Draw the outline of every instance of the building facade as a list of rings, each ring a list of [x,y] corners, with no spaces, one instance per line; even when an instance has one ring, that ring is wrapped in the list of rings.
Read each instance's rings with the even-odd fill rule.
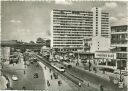
[[[96,37],[89,38],[85,38],[83,41],[84,45],[83,48],[85,52],[89,52],[94,53],[97,51],[110,51],[110,38],[108,38],[100,36],[94,36]]]
[[[51,13],[51,35],[52,33],[51,47],[60,49],[60,51],[75,51],[83,49],[83,41],[84,37],[89,37],[98,36],[109,37],[110,32],[109,25],[109,14],[107,13],[102,12],[101,9],[97,8],[94,8],[90,11],[81,11],[63,10],[53,10]]]
[[[123,65],[124,70],[126,68],[126,64],[128,60],[127,58],[128,56],[128,25],[123,25],[119,26],[112,26],[111,29],[111,46],[116,48],[113,49],[111,50],[117,53],[117,59],[118,67],[122,67]]]
[[[10,49],[11,51],[10,47],[1,47],[1,58],[4,60],[8,61],[10,56]]]

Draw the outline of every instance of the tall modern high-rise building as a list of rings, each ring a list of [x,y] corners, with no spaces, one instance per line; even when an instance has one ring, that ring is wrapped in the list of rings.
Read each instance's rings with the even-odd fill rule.
[[[75,51],[83,49],[83,40],[85,37],[89,37],[91,38],[96,36],[100,36],[107,37],[107,39],[110,35],[109,18],[109,13],[101,12],[103,11],[99,8],[93,8],[92,10],[88,11],[82,11],[64,10],[56,10],[58,9],[52,10],[51,15],[51,35],[52,33],[51,47],[56,48],[57,48],[61,51]]]

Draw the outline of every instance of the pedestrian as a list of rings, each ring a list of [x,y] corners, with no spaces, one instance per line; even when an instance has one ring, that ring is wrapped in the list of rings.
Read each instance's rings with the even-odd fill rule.
[[[47,86],[50,86],[50,83],[47,79]]]
[[[46,71],[46,66],[44,67],[45,69]]]
[[[24,86],[21,88],[24,90],[26,90],[26,87]]]
[[[81,86],[81,82],[80,81],[78,85],[79,85],[80,88]]]
[[[62,82],[60,79],[58,82],[58,86],[61,86]]]
[[[50,68],[50,72],[51,74],[51,70]]]
[[[26,73],[24,69],[24,75]]]
[[[51,80],[53,78],[51,74]]]
[[[100,85],[100,91],[104,91],[103,86],[104,85]]]

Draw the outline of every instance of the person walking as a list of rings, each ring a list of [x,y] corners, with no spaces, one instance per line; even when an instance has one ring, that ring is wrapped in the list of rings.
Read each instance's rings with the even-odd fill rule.
[[[23,85],[22,90],[26,90],[26,87],[24,86]]]
[[[62,82],[60,79],[58,82],[58,86],[61,86]]]
[[[24,69],[24,75],[26,73]]]
[[[103,86],[104,85],[100,85],[100,91],[104,91]]]
[[[49,69],[49,70],[51,74],[51,69]]]
[[[52,81],[53,77],[51,74],[51,79]]]
[[[46,66],[44,67],[45,69],[46,71]]]
[[[47,79],[47,86],[50,86],[50,83]]]
[[[81,82],[80,81],[78,85],[79,85],[80,88],[81,86]]]

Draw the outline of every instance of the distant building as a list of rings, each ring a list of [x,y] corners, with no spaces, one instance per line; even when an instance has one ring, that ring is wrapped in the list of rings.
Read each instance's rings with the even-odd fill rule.
[[[41,50],[40,53],[44,56],[50,56],[50,48],[45,46],[44,46],[40,48],[42,49]]]
[[[92,37],[97,36],[110,37],[109,17],[109,13],[103,12],[102,11],[100,8],[94,8],[90,11],[82,11],[64,10],[56,10],[58,9],[52,10],[51,15],[51,35],[52,33],[51,47],[56,48],[57,48],[61,51],[73,51],[82,50],[83,48],[83,41],[84,37]]]
[[[10,47],[1,47],[1,58],[7,61],[8,59],[9,61],[10,55],[10,49],[11,51]]]
[[[126,63],[128,63],[127,60],[128,62],[128,25],[122,25],[118,26],[112,26],[111,29],[111,47],[115,47],[115,48],[111,50],[117,53],[117,59],[118,67],[122,66],[125,70],[126,68]]]

